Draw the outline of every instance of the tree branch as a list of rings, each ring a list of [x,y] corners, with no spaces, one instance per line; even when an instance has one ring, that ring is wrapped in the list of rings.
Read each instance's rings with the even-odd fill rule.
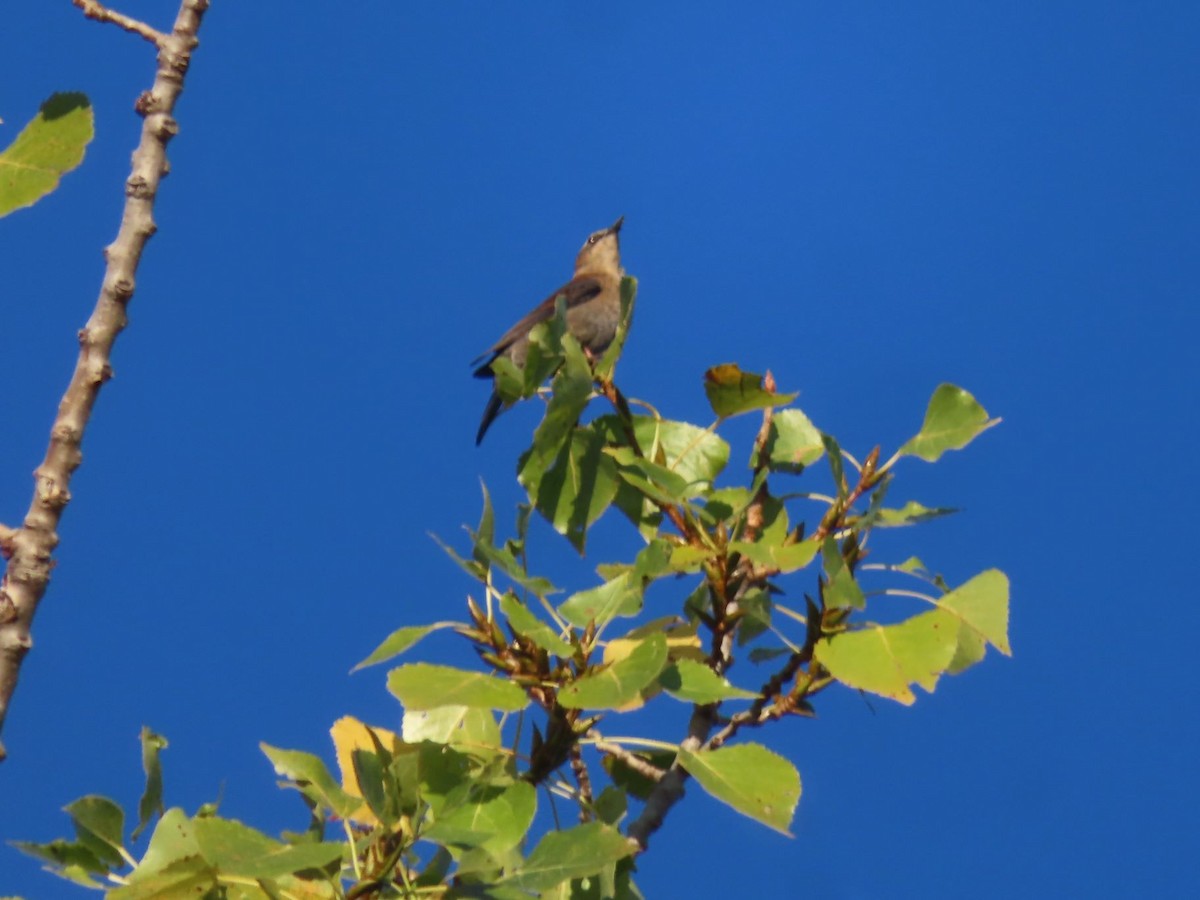
[[[660,828],[668,812],[683,796],[688,774],[676,761],[661,778],[651,792],[639,817],[627,828],[627,835],[639,846],[639,852],[644,852],[648,847],[649,837]],[[689,722],[688,735],[680,745],[681,749],[692,751],[700,749],[707,739],[715,723],[716,705],[694,706]]]
[[[4,533],[4,550],[12,554],[0,587],[0,726],[2,730],[22,662],[32,646],[32,619],[49,583],[53,551],[58,543],[57,526],[70,497],[69,481],[82,459],[81,442],[100,388],[113,375],[110,360],[112,346],[127,322],[126,307],[134,292],[136,270],[146,243],[154,232],[153,207],[161,179],[167,172],[166,145],[179,129],[172,115],[197,41],[197,32],[210,0],[183,0],[171,34],[165,35],[90,0],[72,0],[89,18],[110,22],[152,41],[159,49],[154,87],[140,96],[134,108],[144,118],[139,145],[132,156],[132,171],[125,185],[126,200],[117,237],[105,250],[107,265],[97,303],[85,327],[79,333],[80,349],[75,369],[54,421],[46,456],[34,474],[35,484],[32,502],[21,527]],[[6,756],[0,744],[0,761]]]

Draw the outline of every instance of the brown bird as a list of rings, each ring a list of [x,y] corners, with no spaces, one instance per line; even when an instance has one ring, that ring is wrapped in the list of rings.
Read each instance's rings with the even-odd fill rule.
[[[557,290],[508,330],[491,348],[471,363],[481,363],[473,374],[479,378],[493,378],[492,365],[500,356],[507,356],[518,367],[523,366],[527,356],[530,330],[537,324],[554,317],[557,296],[565,296],[567,329],[592,358],[602,354],[613,340],[620,316],[620,284],[624,271],[620,266],[619,235],[623,222],[623,215],[612,226],[592,233],[587,239],[577,256],[573,278]],[[495,387],[485,408],[476,439],[478,447],[491,424],[502,410],[503,403]]]

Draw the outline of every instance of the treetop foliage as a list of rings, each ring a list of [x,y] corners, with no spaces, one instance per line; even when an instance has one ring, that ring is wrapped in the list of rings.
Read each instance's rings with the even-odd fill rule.
[[[86,797],[68,807],[76,839],[21,846],[67,879],[108,890],[112,898],[225,896],[245,898],[435,896],[637,897],[634,860],[678,803],[689,780],[733,810],[787,834],[802,792],[796,764],[752,738],[780,720],[812,716],[820,694],[840,686],[912,705],[915,685],[931,693],[943,675],[959,673],[982,660],[989,645],[1007,656],[1008,580],[989,569],[953,587],[917,559],[874,559],[874,530],[918,525],[955,511],[911,500],[889,505],[898,463],[909,456],[932,463],[997,423],[967,391],[945,383],[934,391],[918,431],[885,460],[878,446],[858,459],[792,404],[797,394],[778,392],[773,379],[724,363],[706,371],[703,385],[715,419],[706,425],[670,420],[645,401],[625,397],[613,379],[635,309],[636,280],[625,278],[618,338],[594,365],[557,317],[534,328],[525,367],[497,360],[497,387],[506,403],[542,395],[546,411],[516,469],[528,500],[518,508],[514,534],[501,538],[489,493],[467,547],[441,546],[478,587],[459,620],[404,626],[384,638],[356,669],[390,663],[434,632],[451,631],[466,641],[478,663],[456,667],[411,660],[393,665],[385,682],[404,710],[400,733],[344,717],[331,728],[338,773],[312,753],[262,745],[275,771],[307,806],[307,826],[276,840],[207,806],[193,814],[164,806],[159,755],[166,741],[146,729],[142,738],[147,784],[133,834],[127,839],[122,808],[104,797]],[[597,567],[599,581],[562,590],[536,569],[529,526],[535,510],[582,555],[591,528],[604,515],[620,516],[642,537],[630,558]],[[720,432],[726,420],[752,412],[762,418],[740,483],[717,485],[735,454]],[[641,733],[635,711],[652,706],[680,728],[673,739]],[[829,495],[801,489],[805,474],[824,459],[833,483]],[[660,582],[677,598],[673,609],[644,610],[646,591]],[[139,858],[128,845],[152,825],[152,835]],[[593,402],[607,407],[603,414],[581,421]]]

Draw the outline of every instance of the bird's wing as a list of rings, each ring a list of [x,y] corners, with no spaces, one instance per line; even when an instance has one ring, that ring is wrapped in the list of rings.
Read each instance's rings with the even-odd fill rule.
[[[530,330],[537,324],[553,317],[557,297],[564,294],[567,309],[583,304],[601,293],[601,283],[593,277],[580,277],[572,280],[558,289],[508,330],[489,350],[472,361],[473,366],[489,358],[494,359]],[[484,372],[483,378],[489,373]],[[486,364],[480,371],[486,369]]]

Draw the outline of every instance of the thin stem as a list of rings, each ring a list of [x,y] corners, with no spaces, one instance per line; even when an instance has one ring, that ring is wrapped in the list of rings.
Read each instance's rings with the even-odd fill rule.
[[[616,737],[608,736],[581,739],[581,743],[599,746],[599,744],[642,746],[674,753],[678,749],[678,745],[671,743],[650,739],[630,736],[620,736]]]
[[[895,588],[888,588],[875,591],[867,592],[864,596],[880,596],[878,595],[909,597],[926,601],[933,605],[938,605],[938,599],[929,595],[918,592]]]
[[[645,401],[635,398],[627,398],[627,402],[631,405],[636,405],[644,408],[649,411],[654,418],[659,420],[663,419],[658,410],[649,403]]]
[[[901,573],[918,579],[940,588],[936,578],[926,573],[918,571],[905,569],[893,564],[877,563],[865,563],[860,566],[863,570],[879,571],[889,571]]]
[[[778,496],[779,501],[786,501],[792,499],[805,499],[814,500],[829,505],[836,503],[837,501],[836,497],[815,492],[794,492]]]
[[[362,870],[356,845],[351,823],[349,819],[343,819],[342,824],[345,832],[350,853],[353,871],[356,881],[361,881],[363,877]]]
[[[902,453],[898,450],[895,454],[886,461],[878,470],[881,474],[890,470],[898,460],[902,457]]]

